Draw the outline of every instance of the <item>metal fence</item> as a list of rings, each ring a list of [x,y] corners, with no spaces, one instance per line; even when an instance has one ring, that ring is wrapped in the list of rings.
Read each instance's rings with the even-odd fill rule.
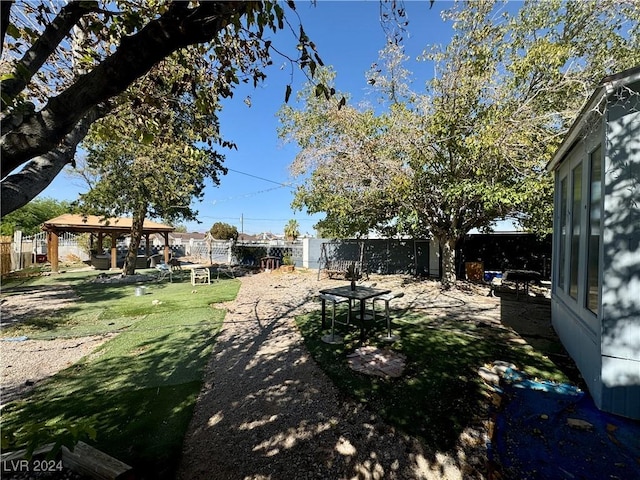
[[[330,240],[314,239],[314,242],[320,241],[319,258],[317,266],[319,275],[323,272],[329,276],[338,276],[346,274],[347,268],[352,265],[363,274],[409,274],[424,277],[440,277],[440,264],[438,243],[432,240],[412,239],[360,239]]]
[[[199,241],[191,242],[187,248],[185,248],[185,255],[190,257],[199,262],[206,263],[231,264],[231,252],[232,242],[226,241],[213,241]]]
[[[13,271],[19,271],[30,267],[37,263],[43,263],[48,260],[47,255],[47,232],[41,232],[31,236],[24,237],[20,231],[15,231],[13,237],[2,237],[0,255],[2,276]],[[89,260],[89,255],[87,249],[86,242],[82,235],[76,235],[69,233],[65,233],[59,237],[59,257],[64,259],[73,257],[82,261]]]
[[[302,266],[303,262],[303,246],[302,242],[287,242],[275,244],[268,242],[261,243],[251,242],[211,241],[193,242],[188,255],[197,261],[231,265],[230,264],[253,266],[259,266],[261,258],[267,256],[273,256],[282,258],[289,255],[296,266]]]

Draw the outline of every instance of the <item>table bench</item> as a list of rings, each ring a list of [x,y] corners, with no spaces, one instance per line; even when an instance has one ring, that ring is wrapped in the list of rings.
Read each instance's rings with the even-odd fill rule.
[[[333,279],[335,277],[346,278],[348,270],[351,266],[358,270],[360,278],[364,275],[362,268],[362,264],[360,261],[346,260],[327,260],[324,269],[329,279]]]
[[[281,262],[281,258],[276,256],[266,256],[261,258],[261,269],[264,270],[275,270],[279,268]]]
[[[521,285],[526,298],[528,298],[530,284],[539,284],[542,276],[539,272],[527,270],[508,270],[504,272],[503,281],[507,281],[514,282],[516,286],[516,298],[519,299],[520,289]]]

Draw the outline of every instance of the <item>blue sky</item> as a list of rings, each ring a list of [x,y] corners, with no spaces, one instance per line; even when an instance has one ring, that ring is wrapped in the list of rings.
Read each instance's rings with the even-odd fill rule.
[[[292,188],[285,186],[294,182],[287,170],[297,152],[295,144],[283,145],[277,136],[277,112],[284,102],[285,87],[291,80],[291,68],[283,58],[274,57],[274,64],[266,70],[267,79],[255,89],[245,85],[237,88],[232,99],[225,99],[220,117],[221,132],[224,138],[237,144],[238,149],[221,151],[226,156],[225,165],[229,170],[217,187],[209,185],[206,190],[204,200],[196,205],[201,223],[186,223],[188,230],[204,232],[219,221],[234,225],[245,233],[253,234],[268,231],[281,234],[288,219],[298,220],[301,233],[315,234],[313,226],[322,215],[309,216],[305,211],[293,211],[290,206],[293,196]],[[351,94],[353,103],[366,99],[370,91],[365,75],[385,44],[385,36],[379,22],[380,4],[378,0],[362,1],[320,1],[314,6],[305,1],[297,1],[296,6],[306,33],[315,44],[325,65],[331,65],[337,72],[336,89]],[[404,39],[405,51],[413,61],[429,44],[447,44],[451,34],[450,27],[440,18],[440,11],[451,6],[450,2],[438,0],[430,10],[428,0],[405,1],[409,21],[408,34]],[[73,201],[81,188],[63,172],[40,196]],[[284,31],[273,35],[273,45],[282,51],[291,52],[295,49],[295,41],[290,32]],[[406,67],[414,72],[414,88],[426,82],[431,74],[427,64],[413,62]],[[294,69],[293,88],[290,104],[296,105],[295,94],[307,80],[301,72]],[[244,101],[248,95],[252,99],[250,108]]]

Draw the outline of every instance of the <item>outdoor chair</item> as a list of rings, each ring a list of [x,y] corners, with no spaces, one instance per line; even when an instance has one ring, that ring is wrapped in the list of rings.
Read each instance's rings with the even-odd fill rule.
[[[396,341],[398,336],[392,335],[391,331],[390,308],[390,303],[393,299],[400,298],[404,296],[404,292],[391,292],[391,293],[378,296],[373,298],[373,315],[375,320],[376,316],[375,303],[378,301],[384,301],[385,305],[385,317],[387,325],[387,335],[382,337],[383,340],[391,342]]]
[[[172,282],[172,273],[173,273],[171,269],[168,265],[164,263],[161,263],[155,266],[159,273],[158,274],[157,281],[161,281],[167,278],[168,277],[170,282]]]
[[[191,271],[191,283],[194,287],[198,284],[211,284],[211,277],[209,268],[192,268]]]
[[[350,299],[333,295],[327,294],[322,294],[318,297],[322,300],[332,303],[332,311],[331,330],[331,334],[323,336],[322,339],[324,342],[332,344],[339,344],[343,343],[343,338],[335,334],[335,323],[339,323],[345,325],[349,325],[351,312],[351,303]],[[340,303],[344,303],[349,302],[349,308],[346,322],[341,322],[336,320],[336,305]]]

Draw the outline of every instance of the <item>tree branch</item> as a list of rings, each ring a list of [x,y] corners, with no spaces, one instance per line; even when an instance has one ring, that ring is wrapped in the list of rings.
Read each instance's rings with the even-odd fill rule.
[[[2,158],[2,168],[0,174],[3,178],[12,171],[27,161],[56,147],[58,143],[90,108],[122,92],[134,81],[143,75],[158,62],[180,48],[210,40],[231,23],[235,16],[240,16],[259,7],[252,2],[230,2],[201,2],[197,8],[190,9],[187,2],[173,2],[168,10],[158,19],[150,22],[135,35],[123,38],[120,47],[92,71],[78,78],[76,82],[59,95],[51,99],[41,111],[26,116],[18,127],[3,136],[0,151]]]
[[[11,7],[13,6],[14,0],[7,0],[5,1],[0,1],[0,54],[2,54],[4,45],[4,41],[9,24],[10,15]]]
[[[16,64],[11,77],[0,82],[0,89],[2,93],[1,110],[4,111],[15,97],[21,92],[61,42],[69,33],[78,20],[86,14],[97,10],[98,6],[96,2],[73,1],[63,7],[57,16],[45,29],[40,37]],[[3,20],[3,41],[6,27]],[[4,1],[3,6],[3,17],[4,15]]]
[[[18,173],[3,179],[1,183],[1,193],[0,197],[2,217],[25,205],[43,191],[68,163],[69,165],[73,160],[77,146],[86,135],[92,123],[109,112],[107,107],[94,107],[82,118],[65,138],[60,146],[45,155],[35,158],[30,162]]]

